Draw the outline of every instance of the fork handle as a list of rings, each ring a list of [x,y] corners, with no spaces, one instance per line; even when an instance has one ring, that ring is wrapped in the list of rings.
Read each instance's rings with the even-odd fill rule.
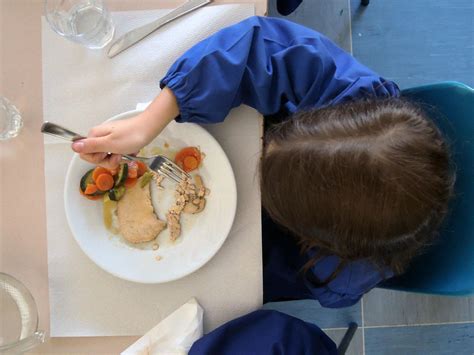
[[[41,128],[41,132],[45,134],[46,134],[72,142],[82,139],[86,138],[57,124],[51,122],[45,121],[47,122],[44,122]]]
[[[46,121],[42,124],[41,131],[43,133],[72,142],[86,138],[66,128],[54,123]],[[133,161],[141,161],[145,162],[145,158],[136,157],[129,155],[123,154],[122,156],[124,160]],[[108,154],[111,155],[110,151]]]

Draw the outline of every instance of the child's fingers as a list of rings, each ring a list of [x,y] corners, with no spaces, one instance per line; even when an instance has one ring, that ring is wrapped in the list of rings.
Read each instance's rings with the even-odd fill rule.
[[[112,150],[110,146],[109,140],[105,137],[97,137],[95,138],[88,138],[82,139],[77,141],[72,144],[72,148],[76,153],[85,154],[104,152],[108,152],[108,151]]]
[[[93,153],[91,154],[80,154],[81,159],[93,164],[96,165],[100,164],[103,160],[107,158],[107,153]]]
[[[116,167],[120,164],[121,160],[121,155],[115,154],[109,155],[105,153],[93,153],[91,154],[80,154],[81,159],[87,161],[92,164],[101,166],[108,169],[112,169]]]
[[[91,128],[88,134],[88,137],[98,137],[105,136],[111,133],[111,129],[108,125],[104,124]]]
[[[120,163],[122,159],[122,156],[118,154],[114,154],[110,155],[104,160],[100,164],[101,166],[109,169],[113,169],[117,167]]]

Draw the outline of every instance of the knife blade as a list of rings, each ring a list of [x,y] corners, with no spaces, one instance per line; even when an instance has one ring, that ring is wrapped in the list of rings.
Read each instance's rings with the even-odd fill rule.
[[[114,42],[109,49],[107,54],[109,58],[112,58],[126,49],[133,45],[161,27],[174,20],[188,13],[212,2],[212,0],[190,0],[173,10],[164,16],[143,26],[137,28],[123,35]]]

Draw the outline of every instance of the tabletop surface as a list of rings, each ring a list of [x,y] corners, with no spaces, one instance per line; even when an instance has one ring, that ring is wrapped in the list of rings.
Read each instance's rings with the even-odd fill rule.
[[[44,155],[43,138],[39,129],[43,121],[42,112],[41,31],[42,0],[0,0],[0,84],[0,93],[14,102],[22,114],[24,126],[19,138],[0,143],[0,271],[14,275],[24,283],[34,296],[41,316],[39,328],[49,330],[48,282],[44,177]],[[130,345],[137,337],[97,337],[93,338],[52,338],[32,352],[36,353],[63,353],[67,352],[116,353]],[[178,6],[183,1],[169,0],[137,0],[131,1],[107,0],[108,7],[113,11],[171,8]],[[214,4],[245,3],[253,3],[256,7],[256,14],[263,16],[266,12],[266,0],[249,0],[245,1],[215,0]],[[22,193],[18,194],[18,179],[21,175],[26,181],[20,184]],[[19,156],[23,157],[20,167],[18,160]],[[10,208],[13,200],[15,208]]]

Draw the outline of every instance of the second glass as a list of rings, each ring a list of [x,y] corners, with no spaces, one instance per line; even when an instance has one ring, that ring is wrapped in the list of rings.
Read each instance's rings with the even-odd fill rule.
[[[102,0],[45,0],[45,15],[49,24],[54,31],[63,37],[92,49],[99,49],[104,47],[112,40],[114,33],[114,26],[110,14]]]
[[[0,141],[5,140],[16,137],[20,133],[23,123],[21,116],[18,110],[9,100],[4,97],[0,96]]]

